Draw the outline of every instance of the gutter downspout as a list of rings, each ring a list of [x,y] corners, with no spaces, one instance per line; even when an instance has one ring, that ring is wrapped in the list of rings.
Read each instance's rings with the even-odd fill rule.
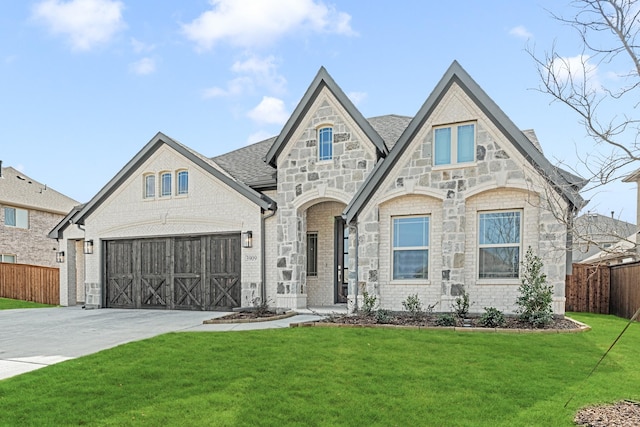
[[[266,215],[262,215],[261,220],[261,289],[261,293],[262,303],[266,302],[266,246],[265,225],[266,219],[270,218],[276,214],[276,209],[271,210],[274,207],[270,206],[271,214]]]

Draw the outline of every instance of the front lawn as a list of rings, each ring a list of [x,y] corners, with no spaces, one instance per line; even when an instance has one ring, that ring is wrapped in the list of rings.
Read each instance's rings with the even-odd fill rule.
[[[15,377],[0,382],[0,425],[195,425],[254,426],[312,425],[321,426],[352,425],[409,426],[571,426],[575,411],[584,405],[628,399],[640,400],[640,372],[636,358],[640,349],[640,325],[634,323],[595,373],[587,379],[588,373],[625,325],[626,320],[608,316],[579,314],[574,317],[594,327],[591,332],[574,334],[509,334],[354,328],[305,328],[219,333],[174,333],[126,345]],[[562,407],[575,394],[567,408]]]
[[[31,308],[35,308],[52,307],[51,305],[43,304],[34,302],[18,300],[5,298],[0,298],[0,310],[11,309]]]

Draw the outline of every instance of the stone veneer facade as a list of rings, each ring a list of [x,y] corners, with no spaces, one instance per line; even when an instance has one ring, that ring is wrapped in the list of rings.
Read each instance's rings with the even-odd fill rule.
[[[277,167],[278,189],[276,199],[278,204],[276,241],[277,245],[277,302],[280,307],[302,308],[307,306],[306,273],[306,251],[307,209],[315,204],[327,201],[332,201],[347,205],[375,164],[376,158],[375,148],[329,91],[325,88],[279,157]],[[326,161],[318,161],[317,129],[330,125],[333,129],[333,159]],[[331,282],[324,286],[333,286]]]
[[[393,171],[385,179],[374,198],[358,218],[358,289],[354,278],[351,288],[361,296],[363,291],[378,295],[381,308],[402,310],[402,302],[408,295],[418,294],[425,305],[435,305],[435,311],[451,312],[451,305],[464,288],[471,296],[471,311],[482,312],[484,307],[495,307],[509,313],[514,312],[519,279],[478,279],[478,213],[482,211],[515,210],[522,212],[521,261],[528,246],[542,258],[549,283],[554,286],[554,310],[558,315],[564,313],[564,292],[566,245],[566,229],[552,212],[557,211],[566,212],[567,204],[554,197],[544,198],[555,193],[540,176],[502,135],[457,85],[453,85],[407,149]],[[391,279],[391,218],[396,215],[430,215],[429,280],[395,281]],[[433,126],[459,123],[472,122],[476,125],[476,159],[475,163],[434,167],[432,159]],[[356,252],[356,243],[352,242],[352,253]]]

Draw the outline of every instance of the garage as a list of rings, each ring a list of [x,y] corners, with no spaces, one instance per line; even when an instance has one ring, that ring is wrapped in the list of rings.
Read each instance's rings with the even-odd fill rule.
[[[109,240],[104,242],[105,278],[105,307],[116,308],[182,309],[185,310],[228,310],[240,306],[241,296],[241,241],[239,233],[196,236],[179,236],[143,239]]]

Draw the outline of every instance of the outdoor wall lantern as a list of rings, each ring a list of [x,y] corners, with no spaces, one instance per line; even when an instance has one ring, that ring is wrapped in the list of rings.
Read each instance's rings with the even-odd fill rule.
[[[252,231],[247,231],[242,233],[242,246],[245,248],[251,248],[252,246]]]
[[[56,262],[59,263],[64,263],[65,257],[65,252],[63,251],[58,251],[56,254]]]
[[[84,243],[84,248],[83,253],[86,254],[93,254],[93,246],[94,248],[93,240],[85,240]]]

